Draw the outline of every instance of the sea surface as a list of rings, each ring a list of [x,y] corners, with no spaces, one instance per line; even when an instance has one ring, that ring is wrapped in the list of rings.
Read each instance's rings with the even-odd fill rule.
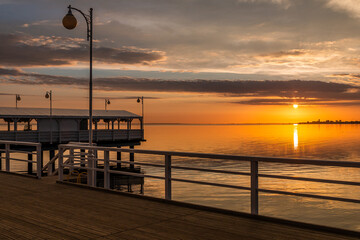
[[[145,131],[145,137],[147,141],[137,148],[170,151],[193,152],[238,155],[333,160],[360,162],[360,125],[343,125],[337,124],[303,125],[147,125]],[[360,231],[360,204],[272,194],[260,193],[259,214],[275,217]],[[173,199],[193,203],[244,212],[250,212],[250,192],[246,191],[187,183],[173,182]],[[352,168],[281,164],[259,163],[259,172],[269,174],[339,180],[360,182],[360,169]],[[268,178],[260,178],[259,183],[260,188],[347,198],[360,199],[360,186],[350,186],[289,180],[280,180]],[[171,176],[179,178],[245,186],[250,186],[250,177],[244,176],[232,175],[194,171],[174,170]],[[202,167],[243,172],[249,172],[250,167],[248,163],[223,160],[209,160],[178,158],[172,161],[174,165],[185,166]],[[145,194],[164,198],[164,185],[162,180],[145,179]],[[144,155],[136,157],[135,161],[164,163],[163,159],[153,158]],[[147,174],[154,174],[163,175],[163,171],[156,168],[142,167]]]
[[[360,125],[323,124],[305,125],[289,125],[145,125],[145,141],[137,149],[224,154],[250,156],[297,158],[360,162]],[[360,204],[350,203],[284,195],[260,193],[259,202],[259,214],[274,217],[360,231]],[[179,182],[172,182],[173,199],[186,202],[243,212],[250,212],[250,195],[249,191]],[[319,166],[270,163],[259,163],[259,173],[289,176],[305,177],[360,182],[360,168],[327,167]],[[360,199],[360,186],[346,186],[342,185],[267,178],[259,178],[259,188],[338,197]],[[250,187],[250,176],[244,176],[174,169],[171,177],[191,180],[204,181]],[[173,166],[186,166],[243,172],[249,172],[250,167],[249,163],[225,160],[206,160],[197,158],[173,157],[172,162]],[[152,196],[164,198],[164,181],[145,177],[144,194]],[[135,154],[135,162],[142,162],[164,164],[164,157]],[[148,175],[164,176],[163,168],[141,166],[142,170]],[[123,153],[123,160],[128,161],[128,153]],[[15,165],[15,168],[25,170],[26,166]],[[134,186],[134,194],[139,190]]]

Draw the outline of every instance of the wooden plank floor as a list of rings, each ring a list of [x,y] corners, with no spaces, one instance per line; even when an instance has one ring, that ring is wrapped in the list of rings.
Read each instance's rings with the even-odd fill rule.
[[[277,223],[271,223],[258,220],[193,209],[149,200],[114,194],[55,183],[55,178],[40,180],[13,175],[0,173],[0,239],[318,239],[334,240],[339,239],[356,239],[334,234],[294,227]]]

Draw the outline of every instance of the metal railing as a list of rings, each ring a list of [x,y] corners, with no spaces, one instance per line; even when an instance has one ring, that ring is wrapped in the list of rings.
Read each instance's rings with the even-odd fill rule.
[[[251,213],[257,215],[259,211],[259,192],[284,195],[320,199],[360,204],[360,199],[347,198],[301,193],[279,190],[259,188],[259,178],[270,178],[311,182],[338,184],[352,186],[360,186],[360,182],[302,177],[276,175],[259,173],[259,162],[269,163],[288,164],[352,168],[360,168],[360,162],[295,159],[244,156],[212,154],[161,151],[143,150],[103,147],[95,147],[75,145],[59,145],[59,181],[64,181],[64,168],[74,169],[74,168],[87,170],[88,176],[87,184],[91,186],[96,186],[96,172],[103,172],[104,176],[104,188],[110,188],[110,174],[120,174],[130,176],[161,179],[165,180],[165,199],[172,200],[172,183],[173,181],[205,185],[250,191],[251,201]],[[213,182],[192,180],[172,177],[172,169],[179,169],[187,171],[198,171],[211,173],[215,173],[250,176],[250,186],[240,186]],[[228,160],[246,162],[250,162],[250,172],[243,172],[224,170],[183,166],[172,166],[172,157],[182,157],[213,160]],[[131,161],[110,160],[110,152],[126,152],[132,154],[139,154],[163,156],[164,164],[157,164],[141,162],[135,162]],[[122,163],[129,164],[131,168],[133,165],[159,167],[165,170],[164,177],[160,176],[110,169],[110,163]],[[75,150],[88,151],[86,155],[81,156],[81,160],[75,161],[80,157],[74,154]],[[96,157],[98,151],[104,151],[104,159]],[[97,166],[98,162],[103,162],[103,167]],[[63,161],[64,157],[69,159],[65,164]],[[68,150],[68,155],[63,154]],[[81,162],[82,166],[77,163]]]
[[[2,156],[3,154],[0,155],[0,171],[12,172],[10,167],[11,161],[28,162],[28,169],[32,169],[33,164],[36,164],[36,176],[40,179],[42,174],[41,149],[41,143],[24,142],[16,141],[6,141],[0,140],[0,146],[5,147],[0,149],[0,153],[5,153],[5,157]],[[12,154],[26,154],[28,159],[24,158],[19,158],[11,157]],[[5,160],[5,170],[2,170],[2,160]],[[36,157],[36,162],[34,159],[34,154]]]

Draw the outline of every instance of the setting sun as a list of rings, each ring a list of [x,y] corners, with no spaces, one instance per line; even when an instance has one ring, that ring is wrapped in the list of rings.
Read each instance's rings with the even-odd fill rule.
[[[296,109],[298,108],[298,104],[293,104],[293,108]]]

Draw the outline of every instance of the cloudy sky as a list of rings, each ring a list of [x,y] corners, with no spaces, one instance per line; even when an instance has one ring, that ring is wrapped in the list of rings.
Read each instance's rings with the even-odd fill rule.
[[[89,48],[86,39],[86,25],[82,16],[74,11],[79,25],[73,30],[66,29],[60,24],[69,4],[86,12],[90,7],[94,8],[94,108],[103,110],[105,97],[111,99],[110,109],[125,109],[139,114],[141,109],[135,98],[140,95],[144,97],[146,122],[228,123],[265,122],[293,122],[322,119],[360,120],[360,6],[357,0],[135,0],[128,1],[114,0],[95,1],[83,0],[62,1],[36,0],[0,0],[0,106],[14,107],[16,93],[22,96],[21,107],[48,107],[48,101],[43,97],[46,91],[52,89],[54,93],[54,108],[88,108],[88,70]],[[300,105],[296,110],[294,104]]]

